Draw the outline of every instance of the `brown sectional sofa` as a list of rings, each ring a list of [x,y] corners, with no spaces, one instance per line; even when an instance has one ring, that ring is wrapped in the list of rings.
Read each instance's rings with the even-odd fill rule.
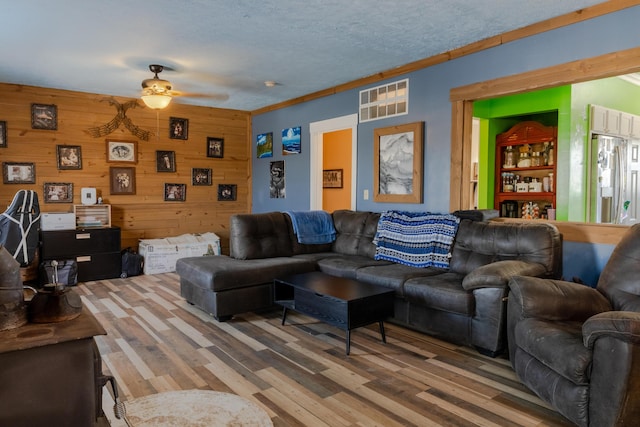
[[[506,306],[509,278],[516,275],[560,278],[562,243],[557,227],[545,222],[509,223],[480,220],[461,219],[451,252],[450,269],[420,268],[374,259],[376,248],[373,239],[381,213],[340,210],[332,214],[337,236],[332,244],[306,245],[298,244],[288,215],[281,212],[236,215],[231,218],[230,255],[178,259],[176,270],[180,277],[182,297],[221,321],[230,319],[234,314],[273,307],[273,279],[281,275],[319,270],[328,274],[356,279],[395,289],[395,315],[390,321],[461,344],[474,346],[485,354],[496,355],[506,350]]]

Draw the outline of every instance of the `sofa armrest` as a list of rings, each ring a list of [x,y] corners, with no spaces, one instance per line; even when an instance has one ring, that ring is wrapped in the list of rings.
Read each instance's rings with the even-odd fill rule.
[[[588,348],[592,349],[596,340],[605,336],[634,344],[640,344],[640,313],[627,311],[610,311],[591,316],[583,325],[583,335],[584,345]]]
[[[611,306],[608,300],[597,290],[580,284],[558,280],[519,276],[515,276],[509,282],[510,291],[509,296],[510,306],[517,307],[520,319],[529,317],[555,321],[564,320],[583,321],[598,313],[611,310]]]
[[[546,268],[541,264],[518,260],[505,260],[495,262],[478,267],[465,276],[462,283],[463,288],[468,291],[480,288],[489,287],[507,287],[511,277],[519,275],[524,276],[539,276],[545,274]]]

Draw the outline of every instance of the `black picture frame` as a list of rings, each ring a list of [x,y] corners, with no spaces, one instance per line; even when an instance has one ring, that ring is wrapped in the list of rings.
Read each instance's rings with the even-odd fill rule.
[[[57,166],[58,170],[78,170],[82,169],[82,161],[81,146],[73,145],[56,145],[56,152]]]
[[[45,203],[73,203],[73,183],[43,183],[43,198]]]
[[[212,186],[212,168],[192,168],[192,186]]]
[[[35,163],[27,162],[2,162],[3,184],[35,184],[36,178],[36,174]]]
[[[52,104],[41,104],[33,103],[31,106],[31,125],[32,129],[49,130],[57,130],[57,106]]]
[[[188,128],[189,120],[184,118],[170,117],[169,120],[169,138],[173,139],[188,140]]]
[[[175,151],[156,151],[156,168],[157,172],[176,172]]]
[[[236,201],[237,197],[237,184],[218,184],[218,201]]]
[[[0,121],[0,148],[4,148],[7,147],[7,122],[5,121]]]
[[[182,202],[186,201],[186,192],[187,188],[186,184],[180,183],[164,183],[164,201],[175,202]]]
[[[110,175],[110,195],[136,195],[136,186],[135,167],[109,167]]]
[[[207,157],[214,158],[224,158],[224,138],[214,137],[207,137]]]

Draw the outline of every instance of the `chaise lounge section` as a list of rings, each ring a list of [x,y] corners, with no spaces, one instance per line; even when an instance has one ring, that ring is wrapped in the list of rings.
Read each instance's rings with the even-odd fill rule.
[[[509,279],[516,275],[559,279],[561,272],[561,237],[556,227],[545,222],[509,223],[488,221],[487,212],[474,212],[482,220],[461,219],[452,248],[449,268],[415,267],[385,260],[377,260],[374,241],[381,213],[340,210],[331,215],[336,232],[335,242],[324,244],[299,244],[295,235],[289,215],[281,212],[236,215],[231,218],[230,255],[178,259],[176,270],[180,277],[181,295],[188,301],[222,321],[230,319],[235,314],[273,307],[273,280],[284,275],[318,270],[331,275],[351,278],[388,287],[395,291],[395,315],[389,321],[460,344],[474,346],[483,353],[494,356],[506,350],[506,305]]]

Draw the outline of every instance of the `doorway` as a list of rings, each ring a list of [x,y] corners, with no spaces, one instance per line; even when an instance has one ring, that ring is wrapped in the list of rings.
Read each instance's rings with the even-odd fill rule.
[[[347,132],[340,132],[340,144],[345,145],[350,149],[350,163],[343,165],[343,187],[348,193],[348,205],[340,207],[356,210],[356,188],[357,166],[357,113],[332,119],[316,122],[310,124],[310,210],[323,210],[323,169],[336,169],[329,164],[325,168],[324,143],[326,134],[341,131]],[[330,139],[336,135],[329,135]]]

